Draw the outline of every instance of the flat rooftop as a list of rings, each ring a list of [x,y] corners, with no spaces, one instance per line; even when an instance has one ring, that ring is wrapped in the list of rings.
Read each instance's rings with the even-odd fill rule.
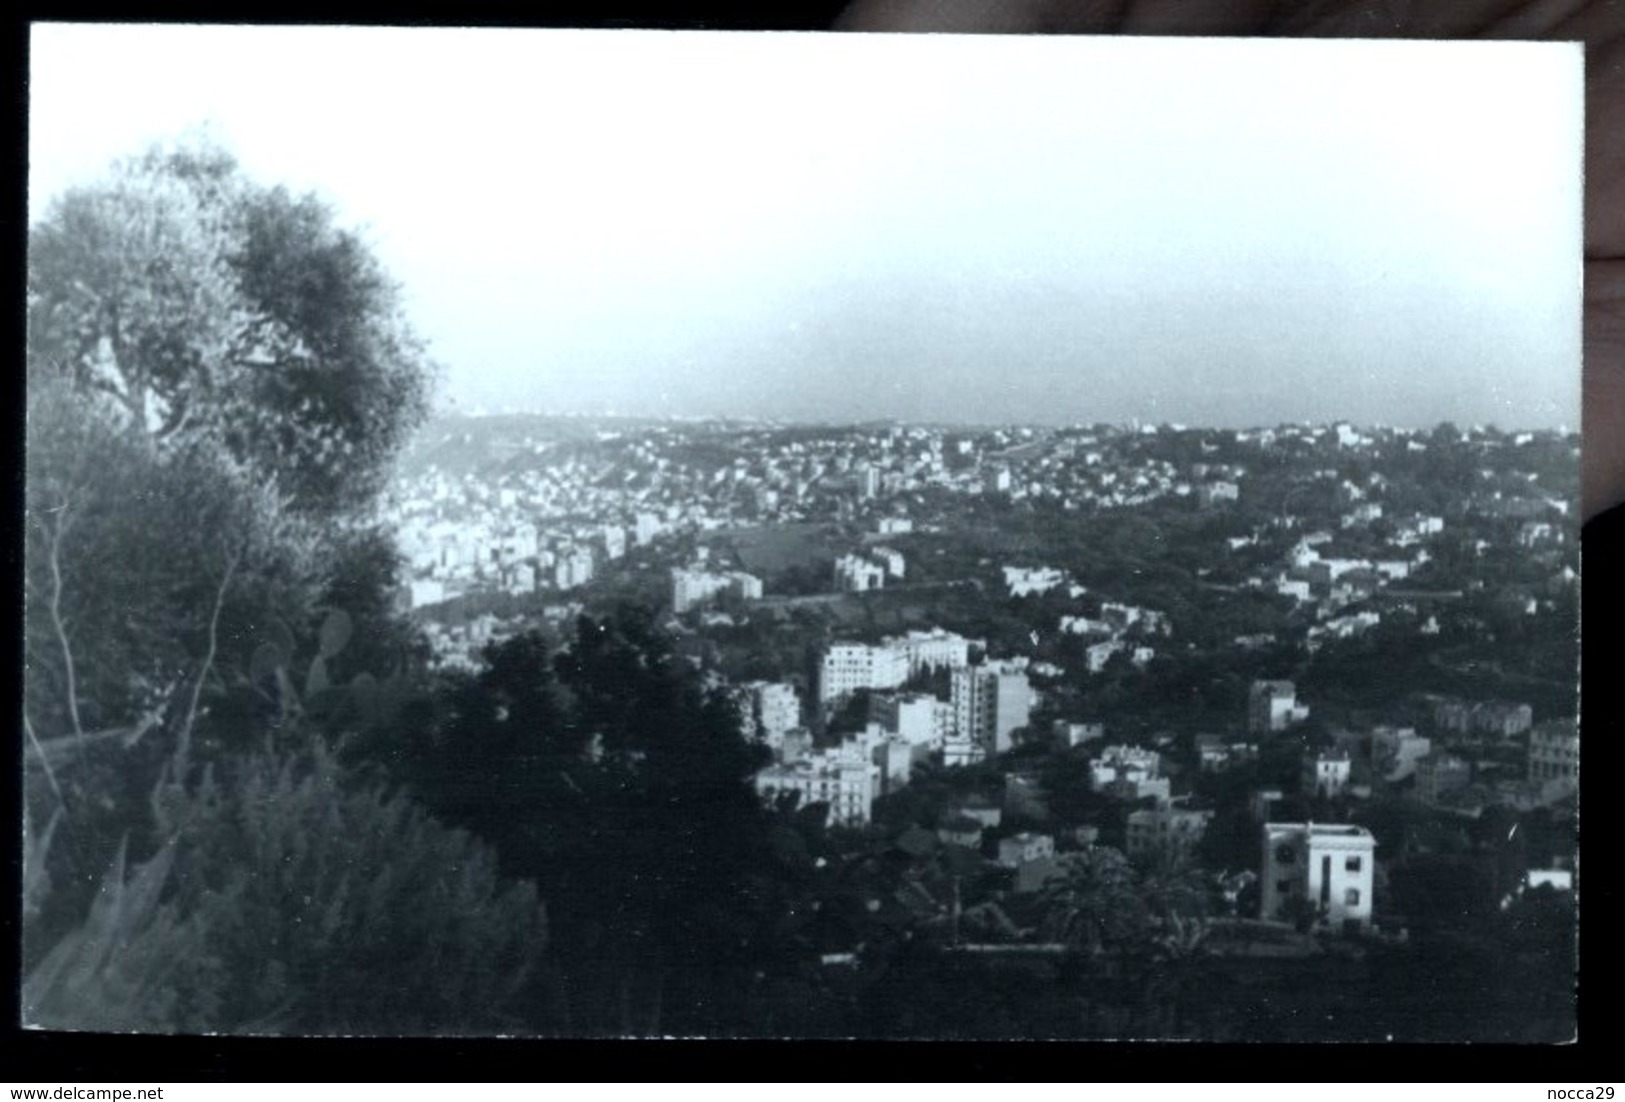
[[[1267,832],[1281,832],[1306,833],[1312,836],[1358,838],[1371,836],[1369,830],[1362,826],[1351,824],[1278,823],[1272,822],[1264,824]]]

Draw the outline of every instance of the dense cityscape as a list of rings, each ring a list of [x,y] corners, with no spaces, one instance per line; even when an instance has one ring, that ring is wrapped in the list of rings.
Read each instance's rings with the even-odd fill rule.
[[[477,671],[484,647],[629,602],[652,608],[702,683],[736,702],[742,735],[771,754],[753,781],[765,802],[812,808],[838,833],[833,859],[851,865],[889,851],[897,866],[865,884],[868,919],[827,931],[814,947],[820,966],[863,974],[877,929],[901,927],[954,952],[1031,962],[1066,950],[1053,925],[1053,887],[1117,862],[1181,879],[1182,890],[1204,895],[1201,954],[1287,979],[1307,960],[1349,961],[1464,934],[1485,916],[1551,908],[1572,918],[1576,838],[1576,436],[1442,425],[1425,433],[1337,424],[1231,431],[1167,425],[973,429],[878,424],[841,427],[491,415],[436,421],[408,453],[385,507],[409,567],[399,598],[424,628],[438,666]],[[1517,1026],[1535,1037],[1562,1034],[1565,972],[1550,958],[1552,1003]],[[1172,915],[1146,919],[1168,937]]]
[[[1249,41],[1170,40],[1172,67],[1092,36],[873,36],[849,51],[828,36],[525,32],[36,24],[31,34],[23,587],[20,1022],[43,1034],[601,1039],[1570,1042],[1576,1037],[1580,568],[1579,228],[1576,50],[1424,53],[1408,42],[1278,52]],[[1056,102],[1134,104],[1136,115],[1052,109]],[[84,72],[122,92],[87,98]]]

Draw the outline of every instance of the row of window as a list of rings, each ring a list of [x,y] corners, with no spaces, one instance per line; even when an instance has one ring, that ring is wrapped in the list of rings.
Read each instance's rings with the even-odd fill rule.
[[[1344,905],[1350,907],[1359,906],[1361,897],[1360,889],[1350,888],[1345,890],[1344,897]],[[1295,881],[1291,879],[1284,879],[1277,882],[1277,894],[1283,896],[1290,895],[1295,887]]]
[[[1293,846],[1287,845],[1282,845],[1277,848],[1275,856],[1277,864],[1290,865],[1296,861],[1296,852]],[[1358,855],[1351,855],[1345,858],[1345,872],[1359,872],[1362,868],[1362,857]]]

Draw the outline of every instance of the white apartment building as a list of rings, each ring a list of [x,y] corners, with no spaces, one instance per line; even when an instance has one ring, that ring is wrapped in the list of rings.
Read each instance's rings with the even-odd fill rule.
[[[707,603],[722,593],[732,593],[745,600],[756,600],[761,598],[763,591],[761,579],[744,572],[711,573],[703,571],[674,568],[672,572],[672,597],[674,612],[683,613]]]
[[[883,644],[875,646],[860,643],[836,642],[827,648],[820,664],[818,694],[820,704],[828,704],[843,699],[859,689],[894,689],[900,687],[910,674],[906,655],[894,648]]]
[[[1248,730],[1254,733],[1268,733],[1281,731],[1308,718],[1309,707],[1297,703],[1294,682],[1282,680],[1255,681],[1249,693]]]
[[[911,676],[927,669],[942,668],[957,669],[968,665],[970,641],[954,633],[936,629],[930,632],[912,631],[903,636],[887,638],[877,645],[845,642],[832,643],[826,651],[820,664],[819,701],[823,705],[838,700],[861,688],[878,690],[897,689]]]
[[[1370,928],[1375,859],[1375,839],[1367,829],[1356,825],[1301,823],[1266,823],[1264,827],[1261,881],[1261,917],[1268,920],[1285,920],[1291,900],[1304,900],[1315,909],[1319,927],[1350,932]]]
[[[910,676],[927,669],[959,669],[968,665],[971,641],[957,634],[939,628],[928,631],[911,631],[900,637],[889,638],[884,642],[903,654]]]
[[[925,693],[887,693],[874,695],[870,701],[870,717],[889,731],[911,745],[939,749],[953,730],[953,711],[952,704]]]
[[[1347,750],[1329,750],[1310,755],[1305,758],[1302,777],[1305,794],[1311,797],[1334,798],[1343,795],[1350,783],[1352,762]]]
[[[838,557],[834,565],[834,582],[837,592],[864,592],[883,588],[887,572],[885,566],[862,556],[849,554]]]
[[[823,755],[783,765],[772,766],[758,773],[755,780],[757,792],[766,800],[774,800],[791,791],[800,795],[800,806],[824,802],[829,806],[828,821],[833,824],[862,825],[870,821],[871,807],[880,787],[881,767],[868,762],[828,755]]]
[[[659,535],[663,528],[663,524],[660,518],[652,513],[638,513],[635,518],[634,529],[634,537],[637,544],[643,546],[648,544]]]
[[[874,561],[883,566],[888,577],[902,579],[905,575],[905,559],[901,552],[889,547],[874,547],[870,553]]]
[[[953,672],[952,697],[957,735],[971,740],[982,747],[985,754],[1002,753],[1010,749],[1012,732],[1029,724],[1032,694],[1025,670],[1009,663],[989,663],[981,666],[960,668]]]
[[[1094,792],[1103,792],[1121,779],[1137,782],[1160,776],[1161,756],[1157,751],[1128,745],[1114,745],[1104,749],[1099,757],[1092,759],[1090,763],[1091,787]]]

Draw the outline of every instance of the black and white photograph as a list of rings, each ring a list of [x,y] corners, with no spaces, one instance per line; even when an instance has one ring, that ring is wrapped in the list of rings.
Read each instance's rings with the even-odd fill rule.
[[[181,1036],[1570,1043],[1577,1037],[1584,48],[1579,42],[856,34],[682,30],[39,23],[30,28],[23,524],[21,1025],[30,1031]]]

